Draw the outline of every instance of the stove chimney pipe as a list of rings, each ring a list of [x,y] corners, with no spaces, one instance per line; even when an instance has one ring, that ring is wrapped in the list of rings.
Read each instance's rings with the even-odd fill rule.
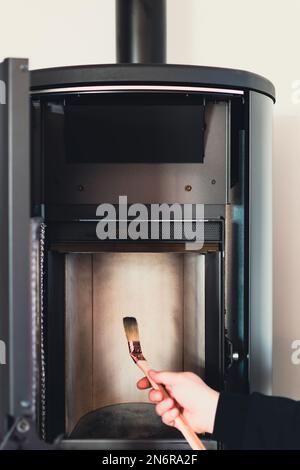
[[[116,37],[117,59],[117,63],[164,63],[166,59],[166,0],[116,0]]]

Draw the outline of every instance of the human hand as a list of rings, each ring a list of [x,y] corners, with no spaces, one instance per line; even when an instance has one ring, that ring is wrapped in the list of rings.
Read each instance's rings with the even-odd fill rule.
[[[156,411],[158,415],[162,417],[162,420],[165,424],[176,427],[175,419],[181,413],[185,420],[192,428],[196,433],[213,432],[216,411],[219,398],[219,393],[207,386],[203,380],[195,374],[190,372],[160,372],[150,371],[149,374],[153,381],[164,386],[171,398],[164,398],[162,392],[151,389],[149,393],[149,400],[156,404]],[[149,380],[145,377],[138,381],[137,386],[140,389],[145,389],[151,387]]]

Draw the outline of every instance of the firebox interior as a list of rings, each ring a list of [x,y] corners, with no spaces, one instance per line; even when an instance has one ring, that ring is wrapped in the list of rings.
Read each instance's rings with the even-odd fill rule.
[[[146,357],[154,369],[181,370],[191,370],[203,376],[205,363],[205,272],[204,255],[176,253],[68,253],[65,258],[66,288],[66,329],[65,333],[66,369],[66,433],[70,433],[83,415],[113,405],[112,415],[126,415],[128,406],[134,406],[138,414],[139,404],[148,403],[147,391],[143,392],[136,388],[136,382],[141,377],[141,373],[130,358],[126,338],[123,330],[122,317],[126,315],[135,315],[138,319],[143,350]],[[153,412],[143,406],[146,415]],[[141,426],[136,426],[137,439]],[[131,433],[135,433],[130,425]],[[118,409],[117,405],[123,405]]]
[[[164,426],[148,400],[147,391],[137,390],[136,383],[142,374],[130,358],[122,320],[123,316],[133,315],[138,319],[143,352],[153,369],[183,370],[196,372],[214,387],[219,387],[223,361],[221,335],[222,327],[222,283],[221,272],[222,260],[220,251],[187,251],[175,244],[166,244],[165,249],[146,246],[141,245],[139,251],[120,251],[116,250],[92,252],[82,247],[68,251],[63,247],[49,250],[47,254],[43,317],[45,360],[45,395],[44,406],[41,410],[41,422],[45,427],[47,441],[51,441],[61,434],[70,439],[138,439],[142,437],[154,439],[181,439],[175,430]]]

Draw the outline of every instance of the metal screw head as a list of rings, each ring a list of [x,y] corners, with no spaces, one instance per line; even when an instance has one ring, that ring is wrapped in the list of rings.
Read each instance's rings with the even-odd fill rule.
[[[29,431],[30,430],[30,426],[29,422],[26,419],[22,418],[18,423],[16,427],[17,431],[20,433],[25,433]]]
[[[212,179],[211,182],[212,185],[215,185],[216,184],[216,180],[214,179]]]
[[[84,191],[84,186],[82,185],[78,185],[77,188],[78,191],[80,192]]]
[[[190,192],[192,191],[192,186],[190,185],[186,185],[185,187],[185,191]]]

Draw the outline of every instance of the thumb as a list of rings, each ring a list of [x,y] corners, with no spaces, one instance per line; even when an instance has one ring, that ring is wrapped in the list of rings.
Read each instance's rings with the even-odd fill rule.
[[[158,384],[162,384],[167,386],[170,385],[174,385],[178,383],[180,376],[180,374],[175,372],[171,372],[163,371],[157,372],[153,370],[149,370],[149,376]]]

